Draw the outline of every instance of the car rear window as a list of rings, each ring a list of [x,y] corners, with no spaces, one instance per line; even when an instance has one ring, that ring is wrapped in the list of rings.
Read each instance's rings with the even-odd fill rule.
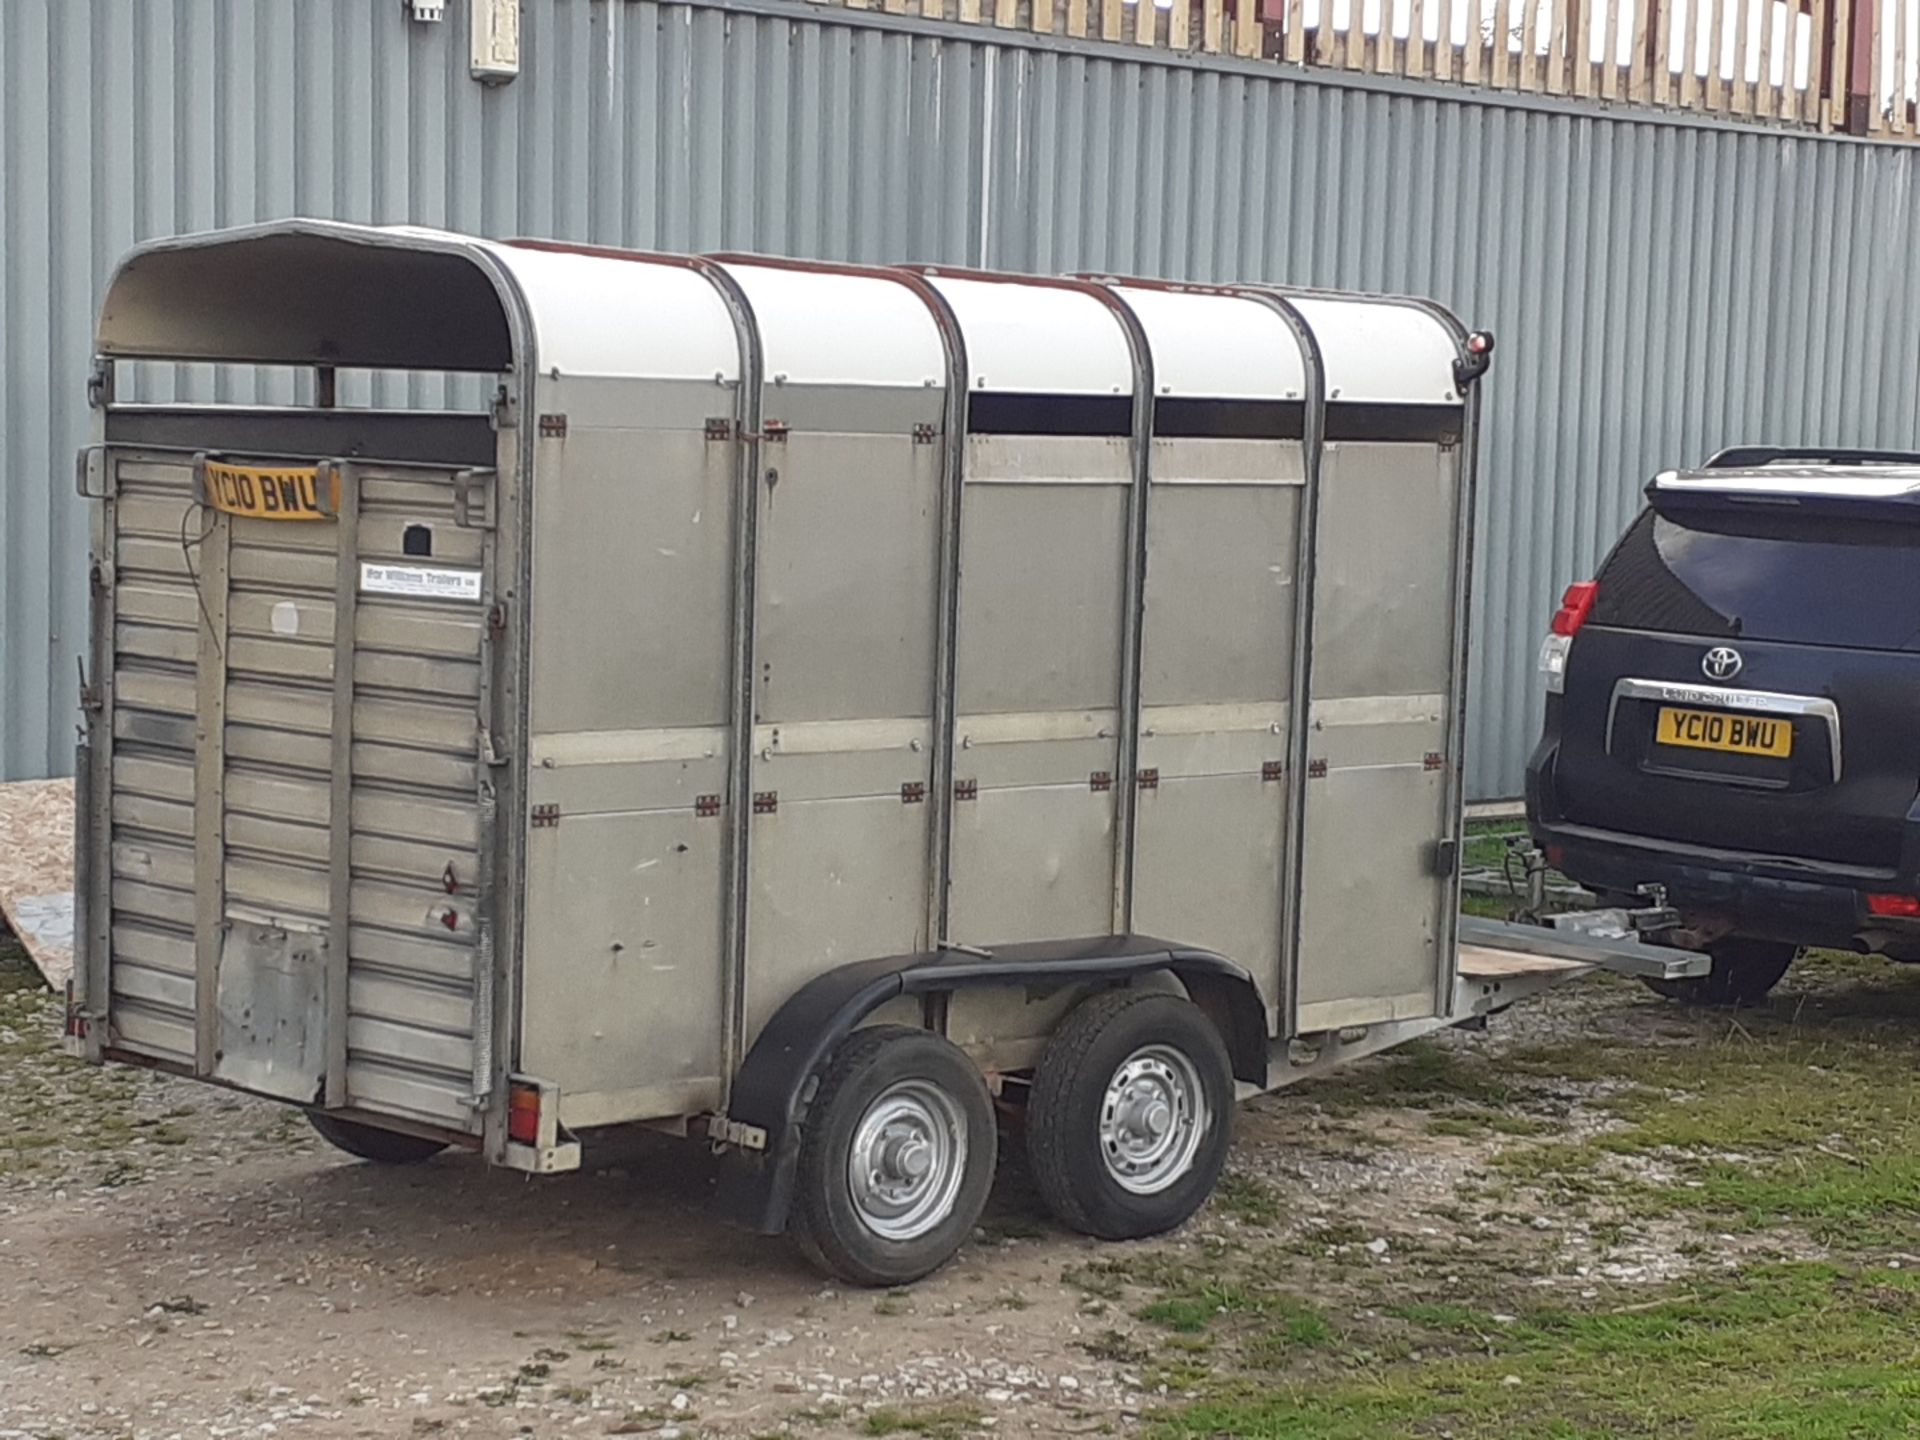
[[[1826,516],[1705,512],[1674,516],[1649,508],[1640,515],[1601,569],[1593,622],[1608,626],[1698,635],[1887,650],[1920,650],[1920,529],[1898,520],[1845,519]]]

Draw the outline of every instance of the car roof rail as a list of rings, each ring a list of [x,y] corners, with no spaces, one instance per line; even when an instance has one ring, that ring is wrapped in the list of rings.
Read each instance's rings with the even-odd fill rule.
[[[1823,447],[1739,446],[1721,450],[1705,462],[1704,469],[1748,469],[1789,462],[1838,466],[1887,465],[1920,465],[1920,453],[1887,450]]]

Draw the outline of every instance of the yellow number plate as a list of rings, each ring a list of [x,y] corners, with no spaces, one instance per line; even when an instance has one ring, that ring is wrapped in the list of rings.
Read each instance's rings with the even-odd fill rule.
[[[258,467],[206,461],[203,467],[203,492],[206,505],[232,515],[269,520],[317,521],[334,519],[337,512],[336,482],[331,472],[323,477],[317,467]]]
[[[1656,737],[1659,744],[1778,758],[1790,757],[1792,751],[1793,733],[1791,721],[1783,718],[1739,715],[1665,707],[1659,710]]]

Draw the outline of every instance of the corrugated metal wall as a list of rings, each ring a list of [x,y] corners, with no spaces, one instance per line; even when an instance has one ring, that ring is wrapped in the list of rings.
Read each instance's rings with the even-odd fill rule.
[[[71,492],[70,455],[87,433],[83,394],[94,300],[115,256],[142,237],[298,213],[677,249],[754,248],[835,259],[961,261],[1032,271],[1089,268],[1209,280],[1246,279],[1430,293],[1501,336],[1486,412],[1471,787],[1480,796],[1515,794],[1538,712],[1532,652],[1559,586],[1586,573],[1631,512],[1646,474],[1733,441],[1920,442],[1920,280],[1913,261],[1917,151],[1331,76],[1300,77],[1264,65],[1190,62],[969,31],[750,0],[743,9],[609,0],[524,0],[524,74],[500,89],[467,78],[462,4],[440,26],[412,23],[397,0],[0,0],[0,776],[23,777],[67,769],[76,657],[84,639],[84,517]]]

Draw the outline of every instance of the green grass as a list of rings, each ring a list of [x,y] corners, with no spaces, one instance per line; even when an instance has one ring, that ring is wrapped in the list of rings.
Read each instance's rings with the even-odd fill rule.
[[[1920,1266],[1905,1257],[1920,1245],[1920,970],[1822,954],[1805,960],[1769,1006],[1730,1014],[1665,1005],[1624,982],[1603,981],[1588,1038],[1498,1053],[1460,1045],[1415,1045],[1311,1089],[1312,1098],[1340,1118],[1383,1109],[1426,1111],[1428,1132],[1476,1137],[1493,1163],[1460,1185],[1455,1212],[1509,1215],[1503,1231],[1466,1243],[1395,1235],[1390,1266],[1328,1255],[1325,1234],[1303,1231],[1215,1259],[1147,1253],[1079,1271],[1082,1283],[1124,1298],[1158,1364],[1147,1369],[1186,1396],[1152,1418],[1158,1440],[1368,1440],[1380,1436],[1571,1440],[1617,1436],[1819,1440],[1920,1434]],[[1670,1285],[1535,1280],[1574,1263],[1560,1248],[1567,1226],[1582,1226],[1590,1261],[1637,1243],[1657,1219],[1695,1268]],[[1611,1123],[1568,1137],[1558,1119],[1575,1102]],[[1543,1234],[1525,1222],[1545,1213],[1558,1223]]]
[[[913,1435],[932,1437],[936,1440],[952,1440],[980,1429],[983,1415],[979,1407],[963,1402],[949,1402],[937,1405],[876,1409],[867,1415],[860,1433],[869,1436]]]
[[[1161,1438],[1231,1435],[1249,1440],[1365,1440],[1381,1435],[1434,1434],[1514,1440],[1680,1435],[1748,1440],[1779,1436],[1810,1440],[1914,1434],[1920,1420],[1920,1277],[1870,1275],[1831,1265],[1801,1264],[1766,1268],[1630,1310],[1539,1310],[1514,1326],[1481,1328],[1481,1316],[1436,1313],[1425,1318],[1448,1325],[1460,1349],[1356,1376],[1311,1377],[1281,1386],[1242,1380],[1158,1422]]]

